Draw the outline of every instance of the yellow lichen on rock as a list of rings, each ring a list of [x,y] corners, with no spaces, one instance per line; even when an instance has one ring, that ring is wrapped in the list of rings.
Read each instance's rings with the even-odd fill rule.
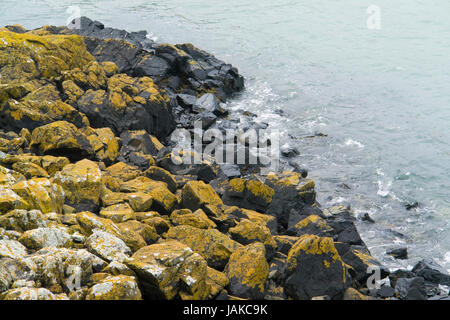
[[[266,253],[264,245],[258,242],[238,249],[230,256],[230,259],[225,269],[225,274],[230,280],[230,289],[232,294],[242,298],[261,299],[264,297],[265,283],[269,274],[269,266],[265,257]]]
[[[89,160],[85,159],[73,164],[68,165],[60,172],[56,174],[52,180],[56,183],[62,186],[65,192],[68,203],[72,205],[77,205],[98,206],[100,203],[100,198],[102,191],[102,185],[101,180],[102,174],[97,164]]]
[[[63,188],[59,185],[45,178],[37,178],[26,181],[22,181],[17,183],[11,187],[13,191],[25,200],[29,204],[32,209],[37,209],[44,213],[48,213],[53,212],[61,214],[65,199],[65,194]]]
[[[76,35],[47,35],[41,36],[28,33],[16,33],[4,30],[0,30],[0,65],[1,83],[8,83],[15,82],[22,83],[37,77],[46,78],[58,77],[62,71],[84,66],[95,60],[87,50],[83,38]]]

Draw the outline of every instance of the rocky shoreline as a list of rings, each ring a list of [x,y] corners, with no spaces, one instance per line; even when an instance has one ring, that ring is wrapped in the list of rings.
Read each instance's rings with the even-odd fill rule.
[[[389,271],[373,258],[355,227],[355,218],[348,207],[323,208],[317,203],[314,183],[301,168],[260,175],[261,164],[217,164],[213,158],[195,164],[177,163],[170,134],[177,128],[189,130],[194,136],[194,122],[200,121],[205,128],[215,128],[221,131],[244,129],[265,129],[269,124],[258,122],[254,115],[244,110],[230,113],[223,104],[244,89],[244,79],[236,68],[189,44],[174,45],[157,43],[148,38],[145,32],[129,32],[106,27],[99,22],[82,17],[79,29],[49,26],[29,31],[18,25],[0,28],[0,300],[63,300],[218,299],[222,300],[249,299],[367,300],[376,299],[447,299],[450,276],[432,261],[421,261],[411,270]],[[373,273],[388,282],[380,288],[368,288]],[[295,154],[295,150],[282,150],[284,164]],[[390,253],[402,259],[406,252],[398,251]]]

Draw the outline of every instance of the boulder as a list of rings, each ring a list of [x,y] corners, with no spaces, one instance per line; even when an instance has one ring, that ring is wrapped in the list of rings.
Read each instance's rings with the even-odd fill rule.
[[[193,211],[200,209],[202,209],[208,216],[211,219],[217,224],[222,224],[228,220],[228,215],[223,213],[224,206],[222,201],[215,191],[210,185],[206,184],[202,181],[188,181],[182,189],[181,194],[181,205],[183,208],[187,208]]]
[[[301,217],[297,222],[306,216],[312,214],[316,214],[320,215],[321,211],[313,207],[316,198],[314,181],[303,177],[301,173],[286,171],[278,174],[271,173],[266,176],[265,184],[273,189],[274,193],[272,201],[265,212],[277,217],[278,224],[284,228],[288,228],[289,219],[291,214],[295,213]]]
[[[72,240],[71,236],[65,228],[59,227],[54,227],[50,228],[39,228],[27,231],[23,233],[19,240],[23,245],[29,249],[36,250],[48,247],[59,247],[68,248],[72,246]]]
[[[0,258],[4,258],[19,259],[27,255],[27,251],[25,247],[19,242],[14,240],[0,240]]]
[[[266,260],[266,251],[264,245],[261,243],[256,242],[240,248],[234,251],[229,260],[224,272],[230,282],[229,285],[230,294],[243,298],[260,300],[264,298],[265,289],[265,284],[269,274],[269,266]]]
[[[31,162],[17,162],[12,165],[12,169],[24,175],[27,179],[36,178],[48,178],[49,174],[42,168],[38,165]]]
[[[6,188],[2,186],[0,186],[0,213],[5,213],[12,210],[17,209],[28,209],[30,208],[30,204],[23,199],[12,190],[10,188]]]
[[[178,203],[178,198],[174,194],[169,191],[165,182],[151,180],[148,178],[142,176],[127,182],[121,184],[120,188],[122,192],[130,193],[134,193],[141,192],[147,194],[151,196],[153,200],[152,208],[158,211],[166,214],[171,212],[175,207]]]
[[[420,277],[415,277],[413,278],[401,278],[397,280],[395,288],[395,293],[398,298],[404,300],[427,300],[427,296],[424,278]]]
[[[129,276],[119,275],[120,276],[109,277],[95,284],[89,290],[86,297],[86,300],[142,300],[142,296],[137,283],[134,277]]]
[[[218,296],[224,289],[224,288],[228,286],[229,282],[229,280],[225,274],[214,269],[209,267],[207,267],[207,283],[210,287],[210,295],[211,296],[207,297],[212,299]]]
[[[177,189],[177,184],[175,179],[170,172],[161,168],[154,166],[152,166],[144,172],[144,175],[150,179],[157,181],[161,181],[166,183],[169,190],[173,193],[175,193]]]
[[[110,233],[95,229],[92,234],[86,241],[86,248],[92,253],[96,255],[109,262],[114,261],[123,262],[127,257],[131,255],[131,251],[129,247],[120,239]]]
[[[224,202],[228,205],[234,205],[248,209],[258,211],[265,211],[271,203],[274,195],[274,190],[270,187],[261,181],[255,180],[248,180],[240,178],[235,178],[230,180],[224,194]]]
[[[235,227],[229,229],[229,234],[231,235],[232,239],[244,245],[247,245],[255,242],[259,242],[265,245],[268,256],[271,257],[274,253],[277,248],[277,244],[270,231],[267,227],[261,224],[256,222],[256,223],[246,219],[242,219]]]
[[[425,280],[435,284],[450,285],[450,275],[439,265],[432,259],[423,259],[416,264],[412,270],[413,273],[420,277],[424,278]]]
[[[386,278],[389,274],[389,270],[381,265],[371,254],[367,247],[363,246],[351,246],[345,243],[337,242],[336,241],[335,246],[339,253],[342,259],[350,267],[350,272],[354,274],[351,275],[361,284],[365,284],[371,273],[368,273],[369,268],[380,268],[380,275],[382,279]]]
[[[39,210],[43,213],[48,213],[53,212],[61,214],[65,200],[65,193],[62,187],[56,183],[54,183],[50,180],[45,178],[37,178],[29,180],[18,182],[10,188],[29,204],[30,208]]]
[[[98,258],[84,249],[80,250],[50,247],[42,249],[31,255],[29,255],[21,259],[21,263],[25,263],[35,276],[35,280],[37,284],[50,289],[54,293],[61,293],[63,290],[67,292],[72,292],[79,289],[87,284],[92,276],[93,272],[97,272],[102,269],[107,265],[104,261]]]
[[[133,78],[125,74],[117,74],[108,79],[107,90],[89,90],[77,101],[78,109],[87,116],[91,125],[96,128],[110,127],[117,135],[127,130],[144,130],[160,138],[164,138],[170,134],[175,127],[175,125],[168,102],[169,98],[163,93],[159,89],[154,83],[152,79],[147,77]]]
[[[74,125],[66,121],[58,121],[33,129],[30,147],[36,154],[41,155],[63,156],[68,158],[72,161],[77,161],[86,158],[94,158],[94,151],[88,138]]]
[[[241,245],[226,235],[215,229],[200,229],[190,226],[184,225],[182,226],[177,226],[170,229],[167,233],[167,238],[176,240],[188,246],[193,250],[201,255],[207,262],[210,267],[220,270],[224,268],[230,256],[237,248],[241,247]]]
[[[134,211],[130,206],[128,203],[122,203],[114,205],[101,209],[99,215],[103,218],[109,219],[116,223],[119,223],[124,222],[130,220],[135,220],[136,216]]]
[[[176,226],[179,225],[187,225],[201,229],[216,228],[216,224],[211,220],[207,216],[203,211],[204,210],[199,209],[194,212],[188,209],[184,209],[178,210],[173,211],[170,217],[171,222]]]
[[[137,275],[140,286],[143,294],[146,299],[166,299],[201,300],[206,299],[209,295],[210,291],[207,281],[207,265],[204,259],[200,255],[193,252],[188,246],[176,241],[168,241],[161,243],[152,245],[142,248],[135,253],[126,263]]]
[[[310,215],[296,224],[288,230],[288,234],[294,236],[301,236],[305,234],[312,234],[320,236],[333,236],[333,228],[328,225],[326,220],[316,215]]]
[[[98,207],[100,203],[100,198],[102,191],[102,180],[101,182],[102,173],[97,164],[89,160],[85,159],[73,164],[68,165],[60,172],[55,175],[52,181],[62,186],[66,196],[66,203],[80,211],[89,210],[95,211]]]
[[[292,247],[288,254],[286,271],[285,272],[285,289],[287,294],[295,299],[310,299],[313,297],[326,295],[336,299],[342,298],[345,291],[350,284],[350,277],[346,266],[335,247],[333,240],[327,237],[320,237],[313,235],[303,235]]]
[[[408,253],[407,248],[400,248],[392,250],[391,250],[385,253],[389,255],[390,255],[396,259],[398,259],[403,260],[408,259]]]
[[[19,288],[12,289],[4,293],[3,300],[36,300],[40,301],[45,300],[68,300],[67,296],[63,295],[56,295],[52,293],[52,292],[45,288],[34,288],[25,287]]]
[[[124,223],[119,223],[118,226],[122,232],[122,233],[131,232],[129,231],[134,232],[139,235],[141,236],[144,241],[143,245],[139,245],[143,247],[147,244],[152,244],[158,241],[159,237],[160,238],[155,228],[154,227],[144,223],[139,222],[135,220],[131,220],[133,221],[122,222]]]
[[[132,166],[129,165],[123,162],[118,162],[113,165],[109,166],[111,167],[106,168],[105,173],[118,180],[124,182],[132,180],[138,177],[141,173],[136,167]]]

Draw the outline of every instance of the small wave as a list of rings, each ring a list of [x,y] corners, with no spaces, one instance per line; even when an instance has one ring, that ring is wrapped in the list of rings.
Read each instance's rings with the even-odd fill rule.
[[[345,145],[348,146],[355,146],[359,148],[364,148],[364,144],[361,143],[361,142],[348,138],[347,140],[346,138]]]
[[[382,197],[387,197],[390,193],[390,189],[392,185],[392,181],[382,182],[384,181],[379,180],[377,181],[378,185],[378,189],[377,194]]]

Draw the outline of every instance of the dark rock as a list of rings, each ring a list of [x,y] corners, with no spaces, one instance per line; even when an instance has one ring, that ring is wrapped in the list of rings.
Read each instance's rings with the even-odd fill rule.
[[[195,103],[192,107],[192,111],[196,113],[201,113],[206,111],[213,112],[214,112],[219,109],[219,102],[216,96],[210,93],[207,93],[198,98]]]
[[[406,210],[411,211],[411,210],[419,208],[420,206],[419,202],[413,202],[415,203],[411,203],[405,204],[405,206]]]
[[[197,99],[195,96],[186,94],[178,94],[177,97],[177,101],[179,105],[186,109],[190,109],[196,104],[197,100]]]
[[[163,59],[159,57],[150,54],[146,54],[134,67],[133,75],[138,77],[147,76],[153,78],[157,82],[167,77],[170,71],[170,67],[168,63]]]
[[[175,123],[169,106],[161,95],[156,90],[154,94],[149,93],[150,88],[148,86],[152,85],[151,80],[146,83],[142,82],[138,79],[130,78],[124,75],[116,75],[110,79],[108,92],[101,90],[95,91],[89,90],[79,99],[77,103],[79,111],[83,112],[89,119],[92,127],[99,128],[110,127],[117,135],[127,130],[139,130],[143,129],[161,139],[165,138],[175,129]],[[129,98],[134,98],[139,99],[139,103]],[[114,95],[110,94],[114,91]]]
[[[240,169],[238,165],[230,164],[224,164],[219,166],[227,178],[235,178],[240,176],[241,174]]]
[[[415,265],[412,271],[414,273],[418,276],[423,278],[428,281],[432,283],[446,285],[450,285],[450,277],[442,267],[436,263],[433,259],[428,258],[422,260]]]
[[[392,256],[396,259],[400,259],[403,260],[408,259],[408,255],[407,248],[399,248],[397,249],[396,249],[386,252],[387,254]]]
[[[397,280],[401,278],[413,278],[417,276],[413,273],[414,272],[400,269],[390,273],[389,276],[391,286],[395,288]]]
[[[363,246],[350,246],[349,244],[337,242],[335,245],[343,261],[348,265],[352,267],[354,273],[352,276],[361,284],[365,285],[367,280],[372,274],[368,273],[369,267],[376,267],[380,268],[380,274],[381,280],[389,276],[389,270],[383,266],[373,257],[367,247]]]
[[[298,155],[299,155],[299,151],[294,147],[290,146],[285,146],[281,147],[281,151],[280,149],[282,155],[287,158],[292,158]]]
[[[205,130],[209,129],[216,121],[217,120],[217,116],[214,113],[206,111],[199,114],[198,114],[194,117],[194,121],[200,121],[202,125],[202,129]]]
[[[138,152],[142,152],[145,154],[149,154],[153,156],[157,156],[162,146],[157,140],[146,132],[141,130],[142,131],[132,131],[128,130],[123,132],[120,136],[122,143],[123,147],[131,151]]]
[[[340,258],[331,238],[321,238],[311,235],[304,235],[296,242],[289,252],[287,260],[287,267],[285,273],[285,290],[288,296],[297,299],[309,299],[319,296],[327,295],[334,299],[341,299],[346,289],[350,284],[349,277],[343,262]],[[311,248],[323,248],[320,250],[315,250]]]
[[[376,291],[376,295],[382,298],[386,298],[393,297],[395,292],[393,288],[389,286],[382,286],[381,288]]]
[[[368,213],[365,213],[361,219],[366,222],[371,223],[375,223],[375,222],[370,216]]]
[[[413,278],[402,278],[398,279],[396,283],[395,290],[397,297],[403,300],[426,300],[427,297],[424,280],[422,277],[415,277]]]

